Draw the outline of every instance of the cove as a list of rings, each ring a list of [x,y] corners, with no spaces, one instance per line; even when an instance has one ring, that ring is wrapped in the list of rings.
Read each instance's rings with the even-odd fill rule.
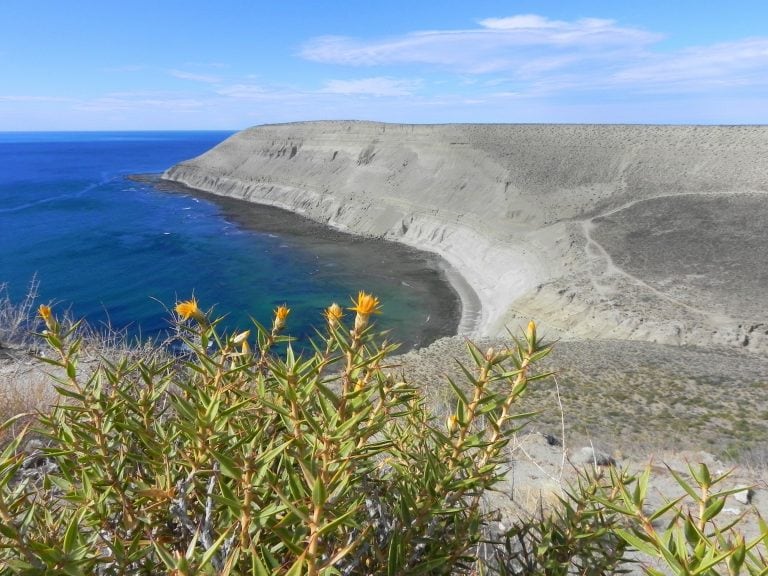
[[[227,330],[247,328],[251,317],[268,325],[273,308],[284,303],[292,309],[286,332],[299,338],[314,335],[314,327],[322,327],[321,311],[333,301],[346,307],[359,289],[375,293],[382,300],[384,313],[377,321],[380,328],[392,331],[390,339],[403,343],[403,349],[427,344],[439,337],[455,334],[461,306],[438,257],[389,242],[344,235],[282,210],[205,195],[188,189],[161,187],[153,179],[130,180],[131,173],[159,173],[176,162],[199,155],[231,134],[222,132],[114,132],[106,133],[8,133],[0,135],[0,283],[8,283],[13,297],[19,300],[33,275],[40,283],[40,298],[94,324],[107,323],[134,336],[161,336],[168,327],[168,310],[176,301],[195,295],[203,308],[213,307]]]
[[[231,240],[243,236],[247,245],[242,249],[256,259],[255,264],[242,256],[223,256],[209,277],[217,288],[211,296],[226,290],[228,298],[240,302],[238,307],[230,312],[238,329],[248,324],[241,311],[258,309],[264,312],[257,320],[268,325],[271,311],[278,305],[287,305],[291,310],[291,320],[299,322],[289,334],[303,339],[314,335],[314,328],[324,325],[319,313],[333,301],[346,308],[352,305],[351,299],[360,290],[375,294],[383,302],[383,315],[375,319],[379,327],[390,332],[390,340],[401,344],[400,351],[426,346],[438,338],[455,335],[461,314],[461,301],[447,277],[448,267],[438,256],[390,241],[347,234],[333,229],[286,210],[241,200],[214,195],[173,182],[161,180],[157,174],[131,176],[131,180],[148,184],[161,192],[216,207],[222,220],[233,226],[226,234]],[[198,296],[208,292],[206,288],[197,292]]]

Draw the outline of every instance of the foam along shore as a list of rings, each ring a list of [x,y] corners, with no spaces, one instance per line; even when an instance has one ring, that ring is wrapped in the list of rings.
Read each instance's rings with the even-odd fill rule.
[[[620,216],[624,207],[671,196],[751,195],[768,193],[768,127],[754,126],[504,125],[407,125],[346,121],[327,121],[258,126],[236,134],[203,155],[170,168],[162,177],[203,191],[283,208],[346,232],[389,239],[439,254],[465,282],[452,278],[464,304],[460,333],[470,335],[498,335],[523,317],[534,317],[557,333],[579,337],[610,337],[698,344],[738,340],[740,328],[762,319],[739,317],[741,310],[702,314],[678,304],[675,293],[640,270],[626,273],[620,265],[627,259],[599,241],[621,236],[613,228],[589,234],[603,215]],[[630,302],[621,300],[625,284],[644,293]],[[625,252],[643,246],[635,241],[620,245]],[[672,281],[677,273],[674,262],[665,262]],[[654,301],[646,307],[635,302]]]

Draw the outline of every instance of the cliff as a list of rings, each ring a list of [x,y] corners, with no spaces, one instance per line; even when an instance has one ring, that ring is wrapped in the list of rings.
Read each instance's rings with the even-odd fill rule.
[[[527,315],[539,319],[554,334],[577,337],[606,337],[700,344],[732,344],[760,351],[768,349],[768,304],[765,294],[754,293],[764,279],[768,262],[755,252],[768,247],[768,233],[763,225],[768,214],[768,127],[573,125],[397,125],[362,122],[315,122],[261,126],[242,131],[203,155],[170,168],[163,177],[205,191],[285,208],[351,233],[388,238],[441,254],[463,277],[483,304],[477,318],[467,313],[461,331],[494,335]]]

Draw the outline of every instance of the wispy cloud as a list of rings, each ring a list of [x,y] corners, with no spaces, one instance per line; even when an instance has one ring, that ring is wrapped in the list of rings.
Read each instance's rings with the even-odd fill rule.
[[[634,89],[641,91],[662,91],[698,94],[710,89],[731,89],[741,86],[760,86],[768,84],[768,38],[749,38],[738,41],[682,49],[675,51],[661,51],[656,46],[664,37],[652,31],[620,24],[611,19],[585,18],[569,21],[552,19],[536,14],[480,19],[476,27],[466,29],[417,31],[390,38],[363,39],[339,36],[325,36],[312,39],[301,48],[301,57],[316,62],[357,67],[406,66],[455,75],[457,85],[468,86],[467,77],[485,76],[485,82],[516,83],[514,94],[525,93],[533,96],[578,90]]]
[[[111,93],[106,95],[77,102],[73,108],[79,110],[104,112],[115,111],[146,110],[156,109],[167,110],[186,110],[203,108],[207,103],[202,99],[184,95],[172,94],[164,92],[154,92],[139,91],[135,92],[127,92]]]
[[[412,95],[422,82],[418,80],[400,79],[385,77],[372,77],[367,78],[348,80],[329,80],[321,92],[333,94],[358,95],[366,95],[380,97],[389,96],[391,97]]]
[[[200,74],[179,70],[174,69],[167,71],[170,75],[176,78],[209,84],[216,84],[221,82],[221,78],[212,75]]]
[[[273,89],[258,84],[246,83],[238,83],[232,85],[221,87],[216,90],[217,95],[235,99],[252,100],[257,100],[267,98],[273,93]]]
[[[654,55],[629,65],[615,73],[610,79],[614,82],[658,88],[679,89],[694,86],[699,89],[714,88],[720,86],[768,85],[768,38],[751,38],[736,42],[714,44],[709,46],[691,47],[669,55]]]
[[[0,95],[0,102],[35,103],[52,103],[73,102],[74,100],[70,98],[53,96],[37,95]]]
[[[453,30],[419,31],[396,37],[368,41],[348,37],[330,36],[315,38],[304,45],[300,53],[306,59],[319,62],[359,66],[406,64],[436,65],[454,72],[472,74],[514,70],[530,63],[531,56],[541,52],[543,48],[566,55],[581,54],[580,59],[600,57],[605,48],[628,50],[638,50],[660,39],[660,35],[640,29],[620,26],[612,20],[600,19],[582,19],[571,22],[552,20],[536,15],[524,15],[505,18],[489,18],[480,21],[478,28]]]

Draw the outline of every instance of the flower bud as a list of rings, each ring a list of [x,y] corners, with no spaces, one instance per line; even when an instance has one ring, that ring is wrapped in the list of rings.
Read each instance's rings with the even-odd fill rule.
[[[50,306],[41,304],[38,310],[38,314],[45,322],[46,326],[49,330],[53,330],[55,322]]]
[[[250,330],[246,330],[246,331],[240,333],[235,336],[233,340],[233,343],[237,345],[237,344],[241,344],[242,342],[247,340],[247,339],[250,335]]]
[[[359,333],[363,331],[367,327],[369,320],[369,315],[367,314],[357,313],[355,318],[354,327],[355,332]]]
[[[273,325],[273,330],[277,331],[283,328],[285,324],[285,321],[291,310],[284,305],[281,305],[276,308],[274,312],[275,315]]]
[[[328,324],[331,329],[335,328],[339,323],[343,315],[343,310],[338,304],[334,303],[326,309],[324,313]]]
[[[535,348],[537,340],[536,327],[535,321],[531,320],[528,324],[526,332],[526,339],[528,346],[529,352],[533,352]]]

